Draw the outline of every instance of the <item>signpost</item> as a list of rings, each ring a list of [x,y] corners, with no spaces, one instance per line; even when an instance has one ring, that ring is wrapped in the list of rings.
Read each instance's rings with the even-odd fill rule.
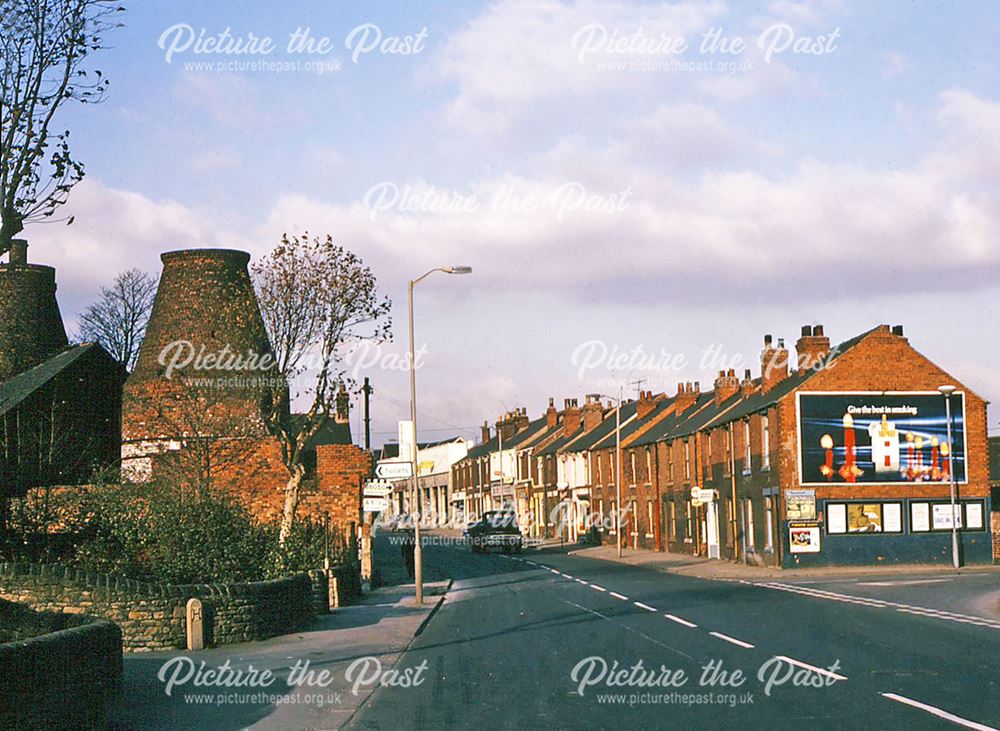
[[[376,477],[382,480],[394,480],[409,479],[413,477],[413,467],[411,462],[381,462],[376,465],[375,472]]]

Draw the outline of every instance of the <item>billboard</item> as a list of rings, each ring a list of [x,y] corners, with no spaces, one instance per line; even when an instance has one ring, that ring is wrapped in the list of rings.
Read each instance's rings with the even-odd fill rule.
[[[956,482],[966,482],[965,396],[957,391],[952,397],[952,439],[948,440],[945,398],[938,392],[895,392],[817,393],[799,392],[797,396],[799,451],[799,476],[802,484],[811,485],[854,483],[861,484],[914,483],[919,482],[946,483],[950,482],[952,465]]]

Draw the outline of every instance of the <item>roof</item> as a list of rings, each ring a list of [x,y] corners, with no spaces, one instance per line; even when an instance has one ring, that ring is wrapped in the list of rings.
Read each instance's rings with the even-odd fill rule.
[[[306,448],[327,445],[349,445],[353,443],[349,422],[339,422],[329,418],[321,430],[306,444]],[[304,421],[306,414],[291,414],[293,428],[298,430]]]
[[[650,423],[657,423],[661,418],[668,418],[663,414],[673,408],[675,398],[671,397],[660,400],[655,406],[645,417],[630,420],[622,424],[621,433],[621,440],[624,445],[629,437],[645,427],[651,428]],[[592,449],[599,449],[613,447],[615,443],[614,429],[600,441],[593,444]]]
[[[615,434],[616,424],[615,408],[610,408],[600,423],[588,432],[581,435],[576,439],[571,440],[564,451],[577,452],[591,449],[604,439]],[[637,401],[629,401],[622,404],[621,413],[622,435],[623,437],[626,424],[630,426],[636,423]]]
[[[104,351],[97,343],[85,343],[80,345],[70,346],[47,360],[7,380],[0,385],[0,417],[16,407],[91,351]]]

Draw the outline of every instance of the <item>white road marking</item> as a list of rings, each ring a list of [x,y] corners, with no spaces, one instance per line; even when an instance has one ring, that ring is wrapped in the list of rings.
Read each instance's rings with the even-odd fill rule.
[[[578,583],[585,585],[588,585],[586,584],[589,583],[584,580],[578,578],[574,578],[574,582],[575,581]]]
[[[572,579],[573,578],[571,575],[561,572],[559,572],[561,576]]]
[[[613,591],[608,593],[612,596],[621,600],[623,600],[627,601],[628,597]]]
[[[556,574],[560,574],[560,573],[557,569],[551,568],[547,569],[552,573]]]
[[[938,583],[954,581],[954,578],[942,578],[938,579],[901,580],[891,581],[883,581],[855,582],[859,586],[885,587],[894,586],[901,586]]]
[[[709,634],[723,640],[744,648],[750,649],[754,648],[754,645],[718,632],[712,631]]]
[[[638,607],[646,610],[651,612],[655,612],[659,611],[655,608],[641,602],[635,601],[634,605]]]
[[[842,680],[846,681],[847,677],[826,669],[817,667],[809,664],[780,654],[777,659],[782,660],[796,666],[811,670],[812,671],[835,679],[836,680]]]
[[[608,591],[604,588],[598,585],[591,583],[590,586],[595,589],[602,592]]]
[[[668,613],[663,616],[677,623],[685,626],[691,628],[696,628],[698,625],[676,616]]]
[[[843,594],[817,589],[790,585],[777,582],[759,582],[756,586],[808,596],[815,598],[836,601],[877,608],[897,609],[898,611],[967,624],[971,624],[1000,630],[1000,621],[979,617],[878,599]]]
[[[997,728],[992,727],[965,719],[943,710],[894,693],[880,693],[883,697],[914,707],[951,722],[971,729],[975,729],[979,731],[997,731]]]
[[[670,652],[675,653],[694,662],[695,658],[680,650],[670,646],[625,624],[597,611],[564,599],[558,600],[573,606],[584,611],[597,616],[605,620],[616,624],[623,629],[644,638],[648,641],[665,649]]]

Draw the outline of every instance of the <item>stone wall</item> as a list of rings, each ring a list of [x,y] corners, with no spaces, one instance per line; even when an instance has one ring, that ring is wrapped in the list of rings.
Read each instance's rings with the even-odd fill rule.
[[[123,671],[121,630],[108,620],[80,615],[70,616],[47,612],[35,612],[22,606],[0,601],[0,614],[7,629],[16,632],[21,625],[28,634],[43,630],[43,634],[0,645],[0,729],[46,729],[99,728],[105,725],[108,699],[120,687]]]
[[[0,598],[27,604],[36,609],[91,614],[110,619],[121,628],[125,651],[134,652],[182,648],[186,646],[185,606],[189,598],[198,597],[204,604],[206,645],[219,645],[258,640],[301,630],[314,617],[313,594],[309,577],[305,573],[274,580],[247,583],[174,585],[146,583],[59,566],[0,562]]]

